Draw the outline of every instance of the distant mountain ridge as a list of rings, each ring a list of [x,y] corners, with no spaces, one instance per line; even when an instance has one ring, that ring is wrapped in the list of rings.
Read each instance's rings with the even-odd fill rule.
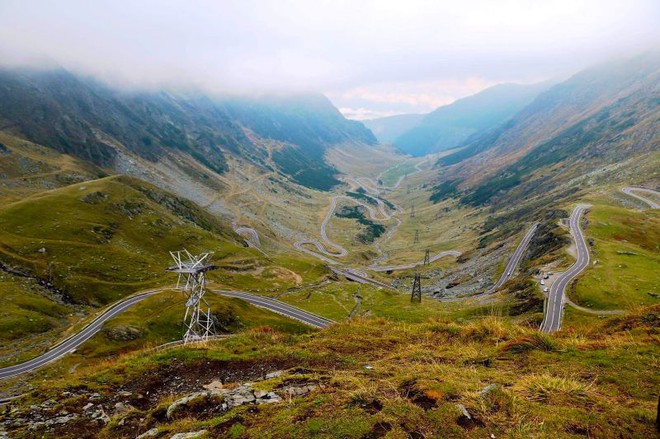
[[[335,176],[337,171],[323,159],[326,148],[346,141],[373,145],[378,142],[371,132],[359,122],[346,120],[323,95],[266,95],[258,97],[217,97],[200,94],[180,94],[169,92],[125,92],[113,89],[92,80],[79,78],[65,71],[0,70],[0,126],[22,135],[29,140],[90,161],[99,166],[112,167],[119,143],[131,153],[151,161],[157,161],[169,152],[178,151],[188,154],[214,172],[223,173],[227,168],[227,155],[236,155],[266,168],[274,165],[298,183],[313,188],[326,190],[339,183]],[[276,141],[281,146],[275,151],[266,151],[255,138]]]
[[[431,199],[437,201],[450,197],[459,197],[462,203],[471,205],[512,206],[521,200],[558,198],[580,190],[580,184],[586,177],[612,179],[618,171],[616,166],[627,161],[641,167],[655,161],[660,150],[660,135],[657,128],[660,124],[660,52],[655,51],[630,59],[615,61],[595,66],[579,73],[539,95],[535,100],[507,122],[468,143],[464,149],[439,160],[438,165],[444,166]]]
[[[397,136],[392,142],[402,151],[415,156],[420,156],[460,146],[472,136],[478,135],[503,123],[527,105],[540,93],[549,87],[550,83],[545,82],[531,85],[517,84],[500,84],[489,88],[469,97],[460,99],[451,104],[443,106],[424,116],[419,123]],[[368,126],[373,126],[373,122]]]

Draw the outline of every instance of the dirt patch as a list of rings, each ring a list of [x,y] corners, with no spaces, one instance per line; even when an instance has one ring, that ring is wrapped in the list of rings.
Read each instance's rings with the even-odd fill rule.
[[[274,266],[276,267],[259,267],[245,274],[262,277],[270,280],[273,282],[273,286],[277,286],[281,285],[279,281],[282,281],[286,283],[292,283],[298,286],[302,284],[303,280],[300,275],[284,267]]]
[[[589,436],[589,429],[586,427],[579,425],[574,424],[570,424],[566,426],[564,430],[566,433],[574,435]]]
[[[357,406],[369,413],[371,414],[375,414],[381,411],[383,407],[383,404],[377,399],[372,399],[374,400],[366,401],[358,401]]]
[[[464,416],[460,416],[457,421],[457,424],[463,428],[467,430],[470,430],[476,427],[483,427],[486,425],[480,419],[476,418],[473,416],[470,418]]]
[[[437,407],[437,400],[427,393],[421,390],[416,387],[416,381],[412,380],[403,383],[400,387],[400,392],[401,396],[410,400],[414,404],[424,409],[425,410],[429,410],[433,408]]]
[[[303,280],[300,275],[288,269],[281,267],[269,267],[268,271],[275,277],[282,280],[295,283],[295,285],[301,285]]]
[[[131,405],[143,410],[153,407],[164,396],[176,395],[203,390],[203,385],[218,379],[223,383],[229,383],[255,380],[263,377],[268,373],[278,370],[287,369],[295,366],[294,360],[271,359],[260,361],[237,361],[199,360],[191,363],[175,360],[161,368],[147,372],[140,377],[126,383],[118,390],[131,392],[132,396],[130,400]]]
[[[372,428],[369,432],[362,437],[362,439],[376,439],[384,437],[392,428],[391,424],[386,422],[377,422]]]

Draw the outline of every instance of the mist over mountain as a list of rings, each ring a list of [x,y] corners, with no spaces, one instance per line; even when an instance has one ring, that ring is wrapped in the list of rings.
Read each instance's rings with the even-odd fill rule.
[[[512,84],[502,84],[491,87],[472,96],[460,99],[449,105],[443,106],[424,116],[418,124],[400,134],[393,140],[393,144],[400,148],[404,152],[415,156],[419,156],[461,146],[464,141],[470,137],[478,135],[502,123],[514,115],[528,104],[540,93],[549,87],[549,82],[530,85]]]
[[[588,175],[604,166],[626,160],[637,160],[646,154],[660,149],[660,139],[657,128],[660,118],[660,51],[650,51],[636,57],[597,65],[576,74],[567,80],[542,93],[532,102],[508,121],[467,142],[464,148],[438,160],[438,166],[449,166],[442,169],[442,178],[452,183],[445,184],[434,194],[437,200],[454,191],[457,186],[466,188],[463,202],[479,205],[486,203],[509,203],[522,197],[539,196],[551,197],[552,189],[561,187],[569,192],[579,186],[577,180],[573,180],[572,186],[565,183],[581,175]]]
[[[354,142],[372,145],[377,142],[372,133],[359,122],[346,120],[325,96],[311,94],[244,96],[211,96],[199,93],[153,92],[125,91],[111,88],[91,79],[83,79],[63,70],[46,71],[19,69],[0,69],[0,120],[4,128],[23,135],[29,140],[90,161],[99,166],[112,167],[120,145],[131,153],[154,162],[170,151],[186,152],[213,172],[222,173],[226,170],[226,155],[238,155],[261,166],[269,167],[268,160],[295,181],[307,186],[326,190],[339,182],[334,177],[337,171],[323,159],[326,148],[337,144]],[[270,153],[263,146],[263,140],[277,141],[281,145]]]
[[[399,136],[420,124],[420,122],[424,119],[425,115],[421,114],[401,114],[403,115],[398,115],[374,119],[363,120],[362,123],[372,131],[372,132],[377,138],[379,142],[389,144],[393,143]]]

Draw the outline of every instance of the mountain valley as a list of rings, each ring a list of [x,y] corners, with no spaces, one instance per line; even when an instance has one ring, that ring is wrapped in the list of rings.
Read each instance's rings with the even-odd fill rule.
[[[3,69],[0,73],[0,297],[3,302],[0,342],[0,437],[168,437],[200,431],[199,437],[653,437],[657,403],[660,307],[660,176],[660,55],[655,51],[594,66],[554,84],[499,85],[394,126],[348,120],[320,94],[213,95],[195,91],[126,91],[62,70]],[[177,282],[169,251],[213,252],[206,278],[207,300],[218,337],[182,345],[183,313],[190,298]],[[420,301],[413,300],[418,280]]]

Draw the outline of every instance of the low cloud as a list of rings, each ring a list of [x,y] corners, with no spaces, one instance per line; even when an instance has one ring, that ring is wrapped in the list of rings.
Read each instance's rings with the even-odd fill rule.
[[[323,1],[291,0],[140,0],[89,1],[85,0],[1,0],[0,5],[0,65],[59,66],[115,84],[134,87],[160,87],[191,86],[213,91],[327,91],[338,105],[348,108],[367,108],[375,113],[425,111],[477,91],[489,84],[501,82],[525,82],[568,74],[609,57],[639,51],[660,40],[660,3],[656,0],[556,0],[543,2],[524,0],[463,0],[459,2],[416,0],[347,0]]]
[[[473,77],[463,80],[451,79],[415,82],[411,81],[399,82],[386,82],[357,87],[341,91],[328,92],[328,96],[347,118],[359,120],[371,119],[405,113],[427,113],[441,106],[450,104],[456,100],[477,93],[500,82],[481,78]]]

